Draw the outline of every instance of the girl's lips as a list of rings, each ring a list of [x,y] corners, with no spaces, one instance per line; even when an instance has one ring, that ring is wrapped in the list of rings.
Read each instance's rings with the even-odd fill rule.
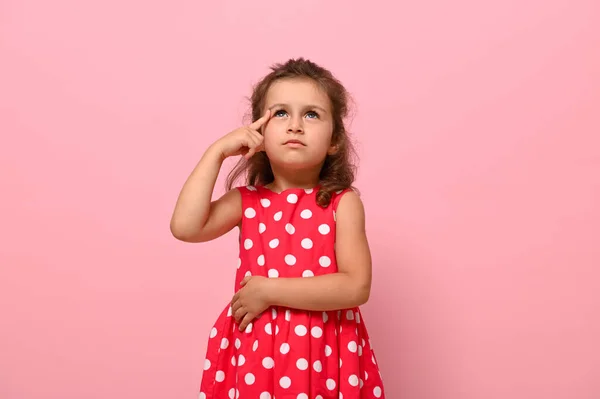
[[[284,143],[285,145],[296,146],[304,146],[305,144],[298,140],[289,140]]]

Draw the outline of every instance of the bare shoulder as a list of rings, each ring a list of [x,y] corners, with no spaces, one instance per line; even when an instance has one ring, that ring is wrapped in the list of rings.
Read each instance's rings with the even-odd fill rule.
[[[215,202],[219,201],[233,205],[239,206],[239,207],[241,211],[242,200],[241,189],[243,188],[239,187],[235,187],[226,192],[216,201]]]
[[[241,219],[242,209],[242,193],[240,188],[233,188],[211,203],[211,216],[216,216],[220,218],[233,219]]]
[[[341,224],[351,227],[357,224],[359,228],[364,226],[365,214],[365,210],[363,202],[358,193],[352,190],[349,190],[342,194],[337,206],[336,215],[336,220],[338,225]]]

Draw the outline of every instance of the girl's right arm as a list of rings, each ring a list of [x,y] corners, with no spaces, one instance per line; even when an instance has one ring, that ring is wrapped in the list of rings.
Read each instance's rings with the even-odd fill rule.
[[[271,112],[267,111],[265,115],[247,127],[238,128],[220,139],[211,145],[204,154],[186,181],[177,200],[170,224],[170,229],[174,237],[184,242],[203,242],[215,239],[228,232],[241,221],[241,196],[238,190],[231,190],[215,201],[211,201],[214,188],[223,161],[230,156],[243,155],[248,159],[257,152],[262,150],[263,136],[257,131],[269,118]]]

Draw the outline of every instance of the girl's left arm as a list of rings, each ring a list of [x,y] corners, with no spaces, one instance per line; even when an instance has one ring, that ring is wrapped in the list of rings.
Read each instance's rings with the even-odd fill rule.
[[[266,300],[272,306],[280,306],[305,310],[322,311],[345,309],[362,305],[368,301],[370,293],[372,274],[372,264],[370,251],[365,229],[365,214],[363,204],[359,196],[353,191],[349,191],[340,198],[336,213],[336,256],[339,272],[325,275],[311,277],[267,279]]]

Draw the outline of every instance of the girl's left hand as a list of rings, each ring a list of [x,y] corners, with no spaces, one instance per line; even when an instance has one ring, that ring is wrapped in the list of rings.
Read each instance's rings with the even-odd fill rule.
[[[236,322],[240,324],[239,328],[241,331],[245,330],[249,323],[253,320],[270,306],[268,299],[268,287],[270,279],[260,276],[249,276],[244,278],[240,284],[243,287],[235,293],[231,302],[232,310],[232,314]]]

